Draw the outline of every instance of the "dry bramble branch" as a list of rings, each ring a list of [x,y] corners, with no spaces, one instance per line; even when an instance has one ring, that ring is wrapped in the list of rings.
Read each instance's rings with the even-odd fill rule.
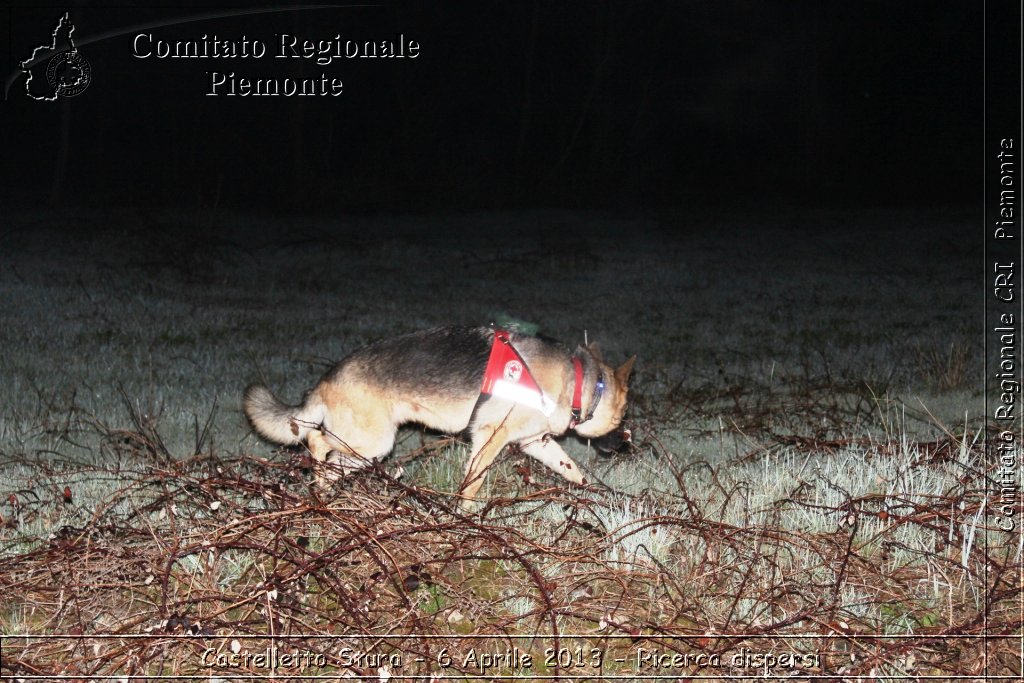
[[[1021,590],[1013,547],[995,542],[983,513],[986,471],[964,468],[959,488],[918,496],[849,494],[825,473],[793,483],[790,492],[767,506],[755,507],[752,486],[705,462],[680,463],[659,445],[657,430],[643,424],[635,431],[646,455],[676,479],[673,495],[624,494],[602,486],[555,488],[530,462],[504,473],[507,496],[492,497],[476,515],[461,512],[458,496],[390,476],[379,464],[325,492],[310,487],[309,457],[295,449],[269,459],[204,451],[206,427],[196,426],[196,456],[172,459],[152,424],[136,413],[134,429],[103,431],[103,447],[121,454],[114,465],[44,465],[34,458],[5,453],[4,469],[20,473],[0,502],[0,590],[6,597],[0,618],[4,675],[62,676],[267,674],[252,652],[306,653],[299,663],[306,675],[500,675],[526,671],[539,675],[665,674],[653,661],[677,675],[764,674],[766,654],[808,655],[807,664],[768,672],[845,678],[867,675],[979,675],[980,671],[1018,673],[1011,635],[1019,635]],[[796,436],[744,457],[756,461],[785,446],[813,459],[854,446],[868,458],[891,458],[906,445],[891,442],[855,443]],[[918,443],[919,467],[980,450],[978,442]],[[79,500],[87,482],[105,482],[109,493],[88,510]],[[827,524],[794,525],[792,515]],[[922,545],[919,538],[942,538],[935,545]]]

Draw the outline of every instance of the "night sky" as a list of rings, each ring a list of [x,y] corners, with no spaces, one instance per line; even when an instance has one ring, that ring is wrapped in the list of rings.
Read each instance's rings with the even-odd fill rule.
[[[50,38],[62,9],[15,8],[4,15],[9,43],[3,120],[3,204],[20,208],[51,206],[225,208],[277,214],[336,215],[348,212],[437,214],[484,209],[510,210],[551,207],[635,212],[692,207],[709,209],[780,205],[820,207],[907,207],[973,203],[981,197],[982,51],[982,2],[716,2],[384,2],[378,5],[240,14],[223,5],[174,9],[70,7],[76,45],[91,67],[91,83],[80,95],[48,102],[29,99],[17,64]],[[277,58],[279,33],[316,41],[416,41],[417,58],[335,59],[325,66],[306,58]],[[344,87],[341,96],[272,97],[210,96],[210,72],[250,79],[339,79]],[[262,58],[139,59],[138,48],[201,39],[260,40],[268,51]]]

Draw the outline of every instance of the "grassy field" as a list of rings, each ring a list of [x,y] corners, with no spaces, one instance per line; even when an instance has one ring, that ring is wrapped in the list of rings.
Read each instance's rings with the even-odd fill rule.
[[[636,218],[566,212],[289,220],[252,216],[88,213],[15,216],[0,238],[0,585],[4,675],[166,675],[391,676],[709,676],[817,675],[833,680],[899,680],[908,677],[1021,673],[1013,640],[994,636],[1020,634],[1020,536],[996,530],[988,514],[992,454],[984,451],[980,268],[971,215],[955,213],[766,211],[763,216],[670,215]],[[297,400],[335,360],[375,339],[433,325],[484,323],[506,314],[538,324],[544,333],[567,341],[599,340],[613,362],[638,354],[629,419],[636,443],[627,453],[602,454],[569,437],[565,445],[596,483],[572,488],[523,455],[505,453],[483,489],[491,503],[467,517],[453,500],[467,446],[459,440],[405,428],[393,456],[328,493],[314,495],[302,449],[274,450],[251,434],[239,408],[243,386],[260,379],[287,400]],[[277,653],[302,653],[275,670],[255,661],[273,643]]]

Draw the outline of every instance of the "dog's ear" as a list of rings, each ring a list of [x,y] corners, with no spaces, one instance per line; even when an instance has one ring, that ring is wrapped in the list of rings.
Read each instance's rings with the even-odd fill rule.
[[[623,386],[627,384],[631,371],[636,360],[636,355],[634,355],[630,358],[618,368],[614,371],[615,381]]]
[[[599,361],[603,361],[603,357],[601,349],[597,342],[591,342],[586,347],[588,351],[595,359]]]

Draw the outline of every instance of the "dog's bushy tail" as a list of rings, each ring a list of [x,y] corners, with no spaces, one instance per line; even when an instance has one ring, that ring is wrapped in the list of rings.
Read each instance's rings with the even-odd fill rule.
[[[255,430],[263,437],[272,442],[285,445],[290,445],[302,442],[310,430],[317,427],[322,421],[324,416],[323,406],[308,400],[303,406],[289,406],[278,400],[264,385],[250,385],[245,391],[243,404],[245,414]]]

